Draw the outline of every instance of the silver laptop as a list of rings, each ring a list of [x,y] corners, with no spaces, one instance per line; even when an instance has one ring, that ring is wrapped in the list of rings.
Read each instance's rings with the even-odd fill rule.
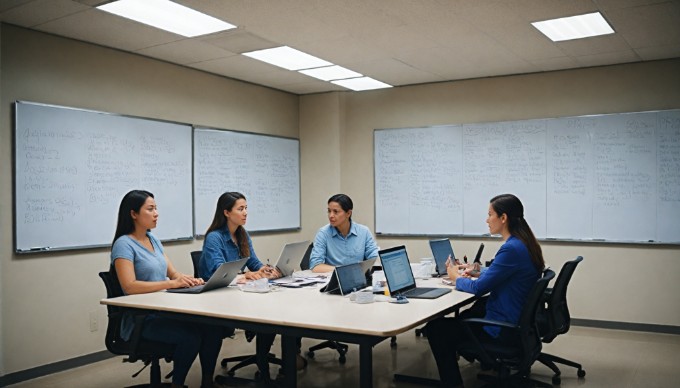
[[[301,269],[300,265],[304,255],[310,243],[309,241],[300,241],[302,242],[289,243],[285,245],[275,265],[275,266],[281,273],[284,278],[292,275],[294,271]]]
[[[236,277],[247,261],[247,259],[243,259],[235,261],[226,262],[221,265],[213,274],[205,284],[191,287],[169,289],[166,291],[173,293],[183,293],[196,294],[205,292],[229,286]]]
[[[387,282],[390,295],[394,296],[401,295],[409,298],[434,299],[452,291],[451,289],[434,287],[429,288],[425,287],[416,288],[416,283],[406,251],[405,245],[395,247],[379,251],[382,266]]]

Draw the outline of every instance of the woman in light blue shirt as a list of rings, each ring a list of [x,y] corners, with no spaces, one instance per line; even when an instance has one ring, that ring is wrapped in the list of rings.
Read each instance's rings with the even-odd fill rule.
[[[111,253],[111,262],[124,293],[129,295],[155,292],[171,288],[188,287],[205,283],[202,280],[183,274],[176,270],[164,252],[162,243],[149,231],[157,226],[158,214],[154,196],[150,192],[141,190],[132,190],[124,196],[119,208],[118,221]],[[221,346],[224,328],[216,326],[192,323],[151,315],[146,318],[141,332],[142,337],[154,341],[174,344],[172,387],[183,387],[189,370],[197,355],[200,355],[202,374],[202,387],[212,387],[215,368]],[[121,336],[128,341],[133,329],[134,323],[129,315],[122,321]]]
[[[378,257],[378,248],[369,229],[365,226],[352,221],[353,202],[350,197],[344,194],[336,194],[329,198],[327,207],[329,224],[321,228],[316,235],[312,252],[310,258],[310,268],[315,272],[332,272],[336,266],[351,264],[368,259]]]

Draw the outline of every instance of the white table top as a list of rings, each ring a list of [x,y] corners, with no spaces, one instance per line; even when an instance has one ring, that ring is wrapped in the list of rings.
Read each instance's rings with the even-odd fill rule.
[[[132,308],[155,310],[278,325],[384,337],[394,336],[429,321],[432,317],[472,299],[473,295],[455,290],[437,299],[409,299],[409,303],[401,304],[382,302],[359,304],[350,301],[348,297],[321,293],[317,287],[291,288],[280,288],[268,293],[249,293],[231,287],[199,294],[182,294],[162,292],[124,296],[119,298],[103,299],[100,303]],[[450,287],[442,284],[440,279],[418,280],[418,287]]]

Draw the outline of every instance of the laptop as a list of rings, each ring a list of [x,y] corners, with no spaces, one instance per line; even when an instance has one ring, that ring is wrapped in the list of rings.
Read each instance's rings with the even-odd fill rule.
[[[197,294],[225,287],[229,286],[236,277],[247,261],[247,259],[236,260],[238,261],[225,262],[217,269],[206,283],[192,287],[168,289],[167,292],[176,293],[182,293]]]
[[[405,247],[403,245],[379,251],[379,255],[390,294],[393,296],[405,296],[409,298],[434,299],[451,292],[451,288],[423,287],[417,287]]]
[[[335,267],[335,268],[327,285],[319,290],[325,292],[333,294],[347,295],[353,291],[362,289],[368,287],[367,274],[372,268],[377,258],[372,258],[356,263]]]
[[[275,266],[281,273],[282,277],[289,277],[297,270],[301,269],[300,265],[304,255],[309,245],[309,241],[300,241],[302,242],[289,243],[285,245],[275,265]]]
[[[437,240],[430,240],[429,243],[436,265],[436,272],[440,277],[447,274],[446,262],[449,256],[455,261],[455,256],[449,239],[439,239]]]

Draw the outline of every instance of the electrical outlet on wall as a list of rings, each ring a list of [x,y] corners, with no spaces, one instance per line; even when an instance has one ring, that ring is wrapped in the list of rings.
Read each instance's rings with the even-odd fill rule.
[[[90,332],[94,332],[98,330],[98,318],[97,311],[90,311],[89,314],[89,322]]]

